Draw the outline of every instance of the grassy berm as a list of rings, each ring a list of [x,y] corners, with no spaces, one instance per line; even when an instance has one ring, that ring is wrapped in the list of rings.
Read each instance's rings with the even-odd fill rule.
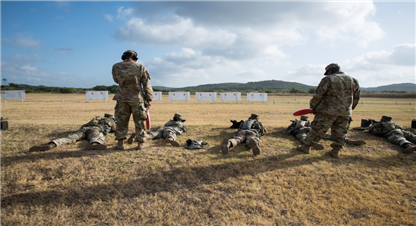
[[[110,100],[85,100],[85,94],[27,94],[25,100],[1,100],[1,115],[8,120],[9,129],[1,131],[1,225],[416,225],[416,153],[407,156],[401,153],[402,148],[380,137],[352,129],[360,125],[362,119],[380,119],[382,115],[391,115],[397,123],[408,129],[416,115],[416,99],[363,98],[353,114],[353,121],[348,136],[353,139],[364,139],[368,144],[361,146],[345,146],[340,159],[333,159],[328,154],[331,142],[326,140],[320,141],[326,148],[320,151],[313,150],[311,154],[301,154],[295,147],[300,144],[294,137],[286,135],[285,131],[295,110],[308,107],[310,96],[269,96],[268,102],[249,102],[245,100],[234,102],[209,101],[197,102],[192,95],[190,101],[169,101],[165,95],[162,101],[154,101],[151,110],[152,128],[164,125],[176,112],[184,114],[189,131],[178,137],[181,147],[173,147],[160,140],[148,141],[149,147],[141,151],[132,150],[136,145],[128,145],[125,151],[115,150],[116,142],[112,133],[106,136],[108,150],[88,151],[84,149],[87,141],[61,146],[46,152],[27,152],[31,146],[47,143],[53,139],[66,136],[97,115],[114,112],[115,101]],[[237,130],[229,128],[232,120],[246,120],[253,113],[258,113],[268,132],[261,140],[261,154],[256,158],[244,144],[232,149],[226,157],[221,154],[220,144],[223,139],[230,137]],[[204,149],[190,150],[184,148],[187,139],[208,141]],[[130,121],[129,133],[133,132],[134,123]]]

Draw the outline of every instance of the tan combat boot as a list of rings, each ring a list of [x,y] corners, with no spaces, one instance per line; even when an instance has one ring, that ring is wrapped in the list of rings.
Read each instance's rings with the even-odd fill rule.
[[[332,150],[328,152],[331,157],[336,158],[340,158],[340,156],[339,151],[342,149],[338,148],[333,148]]]
[[[298,150],[306,154],[310,154],[311,145],[310,147],[310,145],[306,145],[302,144],[304,145],[300,145],[297,147],[297,151]]]
[[[119,139],[118,141],[118,145],[116,149],[119,150],[124,150],[124,139]]]
[[[416,146],[415,146],[411,144],[406,144],[405,146],[405,150],[404,148],[403,153],[407,154],[411,154],[415,152],[416,150]]]
[[[179,143],[174,140],[173,138],[169,137],[170,138],[166,138],[165,141],[166,143],[170,143],[171,145],[175,147],[179,147]]]
[[[253,140],[250,140],[248,144],[249,146],[252,150],[254,155],[256,156],[260,154],[260,149],[258,145],[258,143]]]
[[[147,148],[148,144],[144,142],[138,142],[138,146],[134,149],[137,150],[143,150],[146,146]]]
[[[128,139],[127,142],[128,144],[132,144],[136,135],[134,132]]]
[[[86,146],[86,150],[106,150],[107,148],[107,146],[102,144],[96,143],[92,143],[94,144],[90,144]]]
[[[320,144],[316,143],[313,143],[312,141],[311,145],[314,149],[319,150],[323,150],[324,148],[324,146]]]
[[[224,139],[221,146],[222,154],[226,155],[227,153],[228,155],[229,149],[231,146],[231,141],[230,143],[228,139]]]
[[[346,143],[346,144],[351,145],[363,145],[367,143],[363,140],[352,140],[347,138],[345,139]]]

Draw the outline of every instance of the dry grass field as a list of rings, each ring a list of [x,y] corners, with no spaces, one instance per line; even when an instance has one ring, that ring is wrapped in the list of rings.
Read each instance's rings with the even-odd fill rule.
[[[87,101],[83,94],[26,94],[26,100],[1,100],[1,116],[9,119],[9,130],[1,131],[1,225],[416,225],[416,154],[406,155],[400,153],[401,147],[363,131],[350,130],[349,137],[366,139],[367,146],[346,146],[339,159],[329,158],[330,141],[320,141],[326,149],[306,155],[294,149],[300,143],[293,137],[284,134],[295,110],[308,107],[310,96],[269,96],[268,102],[220,102],[197,102],[192,95],[190,101],[169,101],[167,96],[163,96],[163,101],[154,101],[151,109],[152,127],[161,126],[177,112],[184,114],[189,131],[178,137],[182,147],[167,146],[162,140],[151,140],[146,150],[139,151],[131,150],[136,145],[128,145],[125,151],[115,150],[114,134],[107,135],[106,140],[109,150],[87,151],[82,148],[88,143],[84,141],[58,147],[46,152],[27,152],[31,146],[46,143],[55,138],[64,137],[95,116],[114,111],[115,102],[111,100]],[[360,126],[361,119],[378,119],[385,114],[393,116],[394,120],[405,128],[410,128],[412,119],[416,118],[416,99],[363,98],[354,113],[352,127]],[[231,136],[235,130],[230,129],[230,120],[246,120],[251,113],[258,113],[268,132],[261,140],[261,155],[254,157],[244,144],[232,149],[226,157],[221,154],[220,144],[223,139]],[[209,143],[204,149],[188,150],[184,148],[186,139],[203,140]],[[129,132],[133,132],[134,123],[130,122]]]

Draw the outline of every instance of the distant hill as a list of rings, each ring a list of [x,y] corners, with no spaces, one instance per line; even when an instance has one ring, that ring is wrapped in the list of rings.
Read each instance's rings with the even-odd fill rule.
[[[229,83],[207,84],[195,86],[189,86],[180,88],[176,88],[161,86],[152,86],[160,90],[173,91],[187,91],[210,92],[216,91],[219,92],[264,92],[268,91],[277,92],[289,92],[293,87],[305,91],[309,91],[310,89],[316,87],[294,82],[288,82],[277,80],[268,80],[264,81],[243,83]],[[29,92],[66,92],[70,91],[73,92],[91,89],[96,90],[109,90],[112,94],[116,92],[118,85],[107,86],[99,85],[88,89],[84,88],[59,87],[35,86],[24,84],[18,84],[10,83],[11,86],[6,87],[2,87],[3,90],[12,89],[14,85],[16,89],[23,89]],[[400,84],[394,84],[376,87],[361,87],[361,91],[372,92],[394,93],[401,92],[416,93],[416,83],[402,83]]]
[[[371,92],[390,92],[394,91],[403,92],[401,91],[410,92],[416,92],[416,84],[414,83],[402,83],[400,84],[394,84],[381,86],[375,87],[362,87],[361,90]]]
[[[171,88],[167,87],[155,86],[155,88],[166,90],[184,91],[188,90],[205,92],[210,91],[255,91],[264,92],[270,90],[276,92],[289,91],[293,88],[297,88],[302,90],[309,91],[309,89],[313,87],[308,85],[303,84],[294,82],[288,82],[277,80],[268,80],[266,81],[253,82],[243,83],[227,83],[209,84],[194,86],[190,86],[179,88]]]

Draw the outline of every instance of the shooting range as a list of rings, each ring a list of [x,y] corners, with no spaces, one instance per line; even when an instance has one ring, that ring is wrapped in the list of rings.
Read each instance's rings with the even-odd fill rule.
[[[190,92],[169,92],[169,100],[176,101],[182,100],[186,100],[189,101],[190,99]]]
[[[161,91],[158,91],[154,92],[154,93],[152,101],[156,101],[154,100],[161,101],[162,99],[162,92]]]
[[[108,91],[86,91],[86,100],[108,100]]]
[[[261,101],[266,102],[267,100],[267,93],[247,93],[247,101]]]
[[[5,91],[1,91],[2,95],[2,99],[6,100],[5,101],[5,103],[7,99],[21,99],[23,103],[23,101],[25,98],[25,91],[23,90],[9,90]]]
[[[223,101],[241,101],[241,92],[223,92],[225,93],[220,93],[220,100]]]
[[[199,101],[216,101],[217,99],[217,93],[215,92],[196,92],[195,97],[196,95],[196,100]]]

